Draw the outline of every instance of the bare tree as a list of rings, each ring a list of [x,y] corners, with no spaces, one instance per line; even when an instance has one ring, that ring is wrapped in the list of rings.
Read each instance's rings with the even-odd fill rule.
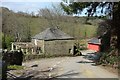
[[[28,22],[28,18],[32,16],[28,15],[28,13],[23,12],[19,12],[17,13],[13,12],[6,8],[3,8],[2,11],[2,20],[3,18],[2,23],[2,31],[4,35],[4,37],[7,35],[13,36],[14,37],[14,41],[24,41],[30,39],[31,36],[30,31],[30,27],[29,26],[31,25],[29,25],[31,21],[30,22],[30,18]]]
[[[51,26],[55,27],[54,26],[56,27],[59,26],[59,22],[63,20],[62,17],[63,19],[64,11],[63,13],[62,8],[59,8],[62,6],[57,5],[59,6],[52,5],[52,9],[45,8],[43,9],[39,9],[38,14],[40,16],[44,17],[44,18],[48,20],[46,21],[48,21],[50,26],[53,27]]]

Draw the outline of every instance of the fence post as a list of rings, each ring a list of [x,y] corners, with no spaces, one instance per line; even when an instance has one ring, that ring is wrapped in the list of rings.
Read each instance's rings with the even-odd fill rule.
[[[7,80],[7,65],[5,61],[2,61],[2,80]]]

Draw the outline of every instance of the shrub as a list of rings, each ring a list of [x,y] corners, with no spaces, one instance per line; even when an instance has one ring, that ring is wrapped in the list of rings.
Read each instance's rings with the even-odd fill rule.
[[[101,57],[99,62],[102,64],[104,64],[109,65],[107,64],[112,65],[113,65],[117,63],[118,63],[119,57],[117,56],[113,56],[108,53],[107,51],[106,53],[102,53],[102,57]]]
[[[6,35],[5,39],[4,41],[4,36],[2,36],[2,45],[3,49],[7,48],[5,49],[10,49],[11,47],[11,42],[13,41],[13,37],[9,35]]]
[[[23,58],[23,54],[20,50],[20,52],[16,51],[9,51],[11,52],[7,51],[9,52],[3,52],[3,56],[2,60],[3,60],[9,65],[22,65]]]

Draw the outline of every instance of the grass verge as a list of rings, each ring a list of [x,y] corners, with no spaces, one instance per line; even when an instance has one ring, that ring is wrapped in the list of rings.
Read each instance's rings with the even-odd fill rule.
[[[6,67],[10,70],[19,70],[24,69],[24,66],[12,65],[10,65]]]

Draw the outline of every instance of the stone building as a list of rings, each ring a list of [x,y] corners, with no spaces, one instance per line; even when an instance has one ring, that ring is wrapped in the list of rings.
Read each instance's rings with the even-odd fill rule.
[[[36,46],[37,46],[39,50],[43,53],[48,54],[64,54],[62,55],[67,54],[71,53],[70,52],[73,48],[74,42],[74,38],[68,35],[60,30],[56,28],[48,28],[42,32],[38,34],[33,37],[32,38],[32,43]]]

